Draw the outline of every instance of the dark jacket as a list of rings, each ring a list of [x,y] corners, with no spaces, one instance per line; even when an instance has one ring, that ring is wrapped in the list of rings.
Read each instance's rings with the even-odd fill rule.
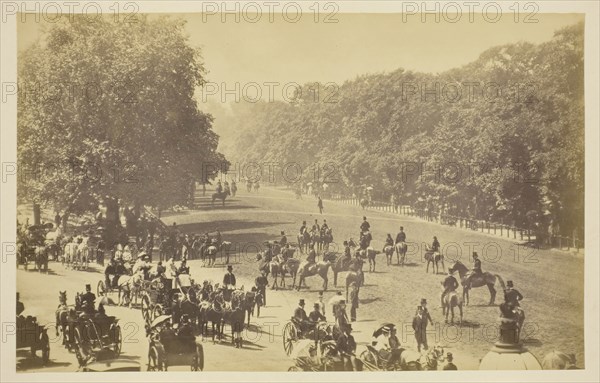
[[[401,231],[403,232],[399,232],[396,237],[395,243],[404,242],[406,241],[406,236],[405,232]]]
[[[234,274],[229,272],[224,275],[223,282],[224,285],[231,285],[235,286],[236,284],[236,279]]]

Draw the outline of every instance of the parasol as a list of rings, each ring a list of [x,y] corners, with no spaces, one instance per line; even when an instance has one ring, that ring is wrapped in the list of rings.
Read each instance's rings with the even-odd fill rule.
[[[151,326],[151,328],[153,328],[166,321],[167,320],[171,319],[171,315],[160,315],[152,321]]]
[[[311,182],[309,182],[305,185],[310,186],[312,186],[313,183]]]
[[[373,190],[373,187],[370,186],[365,189],[370,191]]]
[[[382,323],[378,329],[374,331],[373,336],[373,337],[377,338],[378,337],[382,334],[384,329],[386,328],[390,330],[395,327],[395,324],[391,323]]]

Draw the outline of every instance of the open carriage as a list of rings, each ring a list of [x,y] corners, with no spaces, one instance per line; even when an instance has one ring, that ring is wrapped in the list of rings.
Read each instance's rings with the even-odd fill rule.
[[[41,356],[42,362],[45,366],[49,361],[50,345],[49,337],[47,333],[47,328],[38,323],[35,317],[30,316],[26,317],[19,316],[16,320],[17,329],[16,330],[16,349],[29,348],[33,357],[37,357],[36,352],[41,350]]]
[[[154,319],[149,328],[149,336],[148,371],[167,371],[169,367],[176,366],[190,366],[191,371],[202,371],[204,367],[204,353],[203,346],[191,338],[183,338],[173,333],[173,338],[166,339],[162,327],[165,322],[171,319],[171,315],[161,315]]]
[[[115,359],[120,355],[122,347],[122,333],[117,319],[113,316],[106,316],[102,317],[79,314],[77,320],[72,325],[74,332],[73,338],[75,345],[74,349],[80,366],[85,366],[89,360]]]
[[[315,327],[309,330],[302,330],[302,326],[293,316],[290,321],[286,323],[283,329],[283,344],[284,350],[289,357],[300,340],[309,339],[313,342],[315,341],[315,337],[320,341],[324,339],[333,339],[334,326],[325,322],[318,322]]]
[[[301,339],[296,344],[290,355],[295,364],[287,370],[293,372],[302,371],[344,371],[343,364],[338,352],[335,341],[331,340],[316,343],[311,339]]]

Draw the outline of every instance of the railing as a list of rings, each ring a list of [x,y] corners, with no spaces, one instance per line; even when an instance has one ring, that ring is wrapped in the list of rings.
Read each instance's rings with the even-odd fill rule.
[[[568,251],[574,248],[577,252],[584,247],[584,241],[576,238],[557,235],[549,235],[539,241],[535,233],[530,229],[519,228],[511,225],[450,215],[442,214],[424,209],[415,209],[407,205],[392,205],[391,203],[378,201],[370,201],[367,208],[387,212],[419,218],[427,221],[478,232],[496,235],[510,239],[530,242],[534,241],[555,248]],[[360,198],[337,195],[332,195],[329,200],[345,203],[356,206],[360,206]]]

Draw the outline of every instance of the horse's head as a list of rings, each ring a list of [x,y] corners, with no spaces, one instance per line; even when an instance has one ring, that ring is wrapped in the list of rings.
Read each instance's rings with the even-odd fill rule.
[[[461,262],[459,261],[455,261],[453,265],[449,268],[450,272],[453,273],[458,271],[461,276],[461,277],[465,275],[468,270],[466,266]]]
[[[555,350],[547,354],[542,361],[542,368],[545,370],[555,370],[576,369],[576,359],[575,354],[567,354],[560,351]]]
[[[67,292],[65,291],[59,291],[59,300],[60,304],[65,305],[67,304]]]

